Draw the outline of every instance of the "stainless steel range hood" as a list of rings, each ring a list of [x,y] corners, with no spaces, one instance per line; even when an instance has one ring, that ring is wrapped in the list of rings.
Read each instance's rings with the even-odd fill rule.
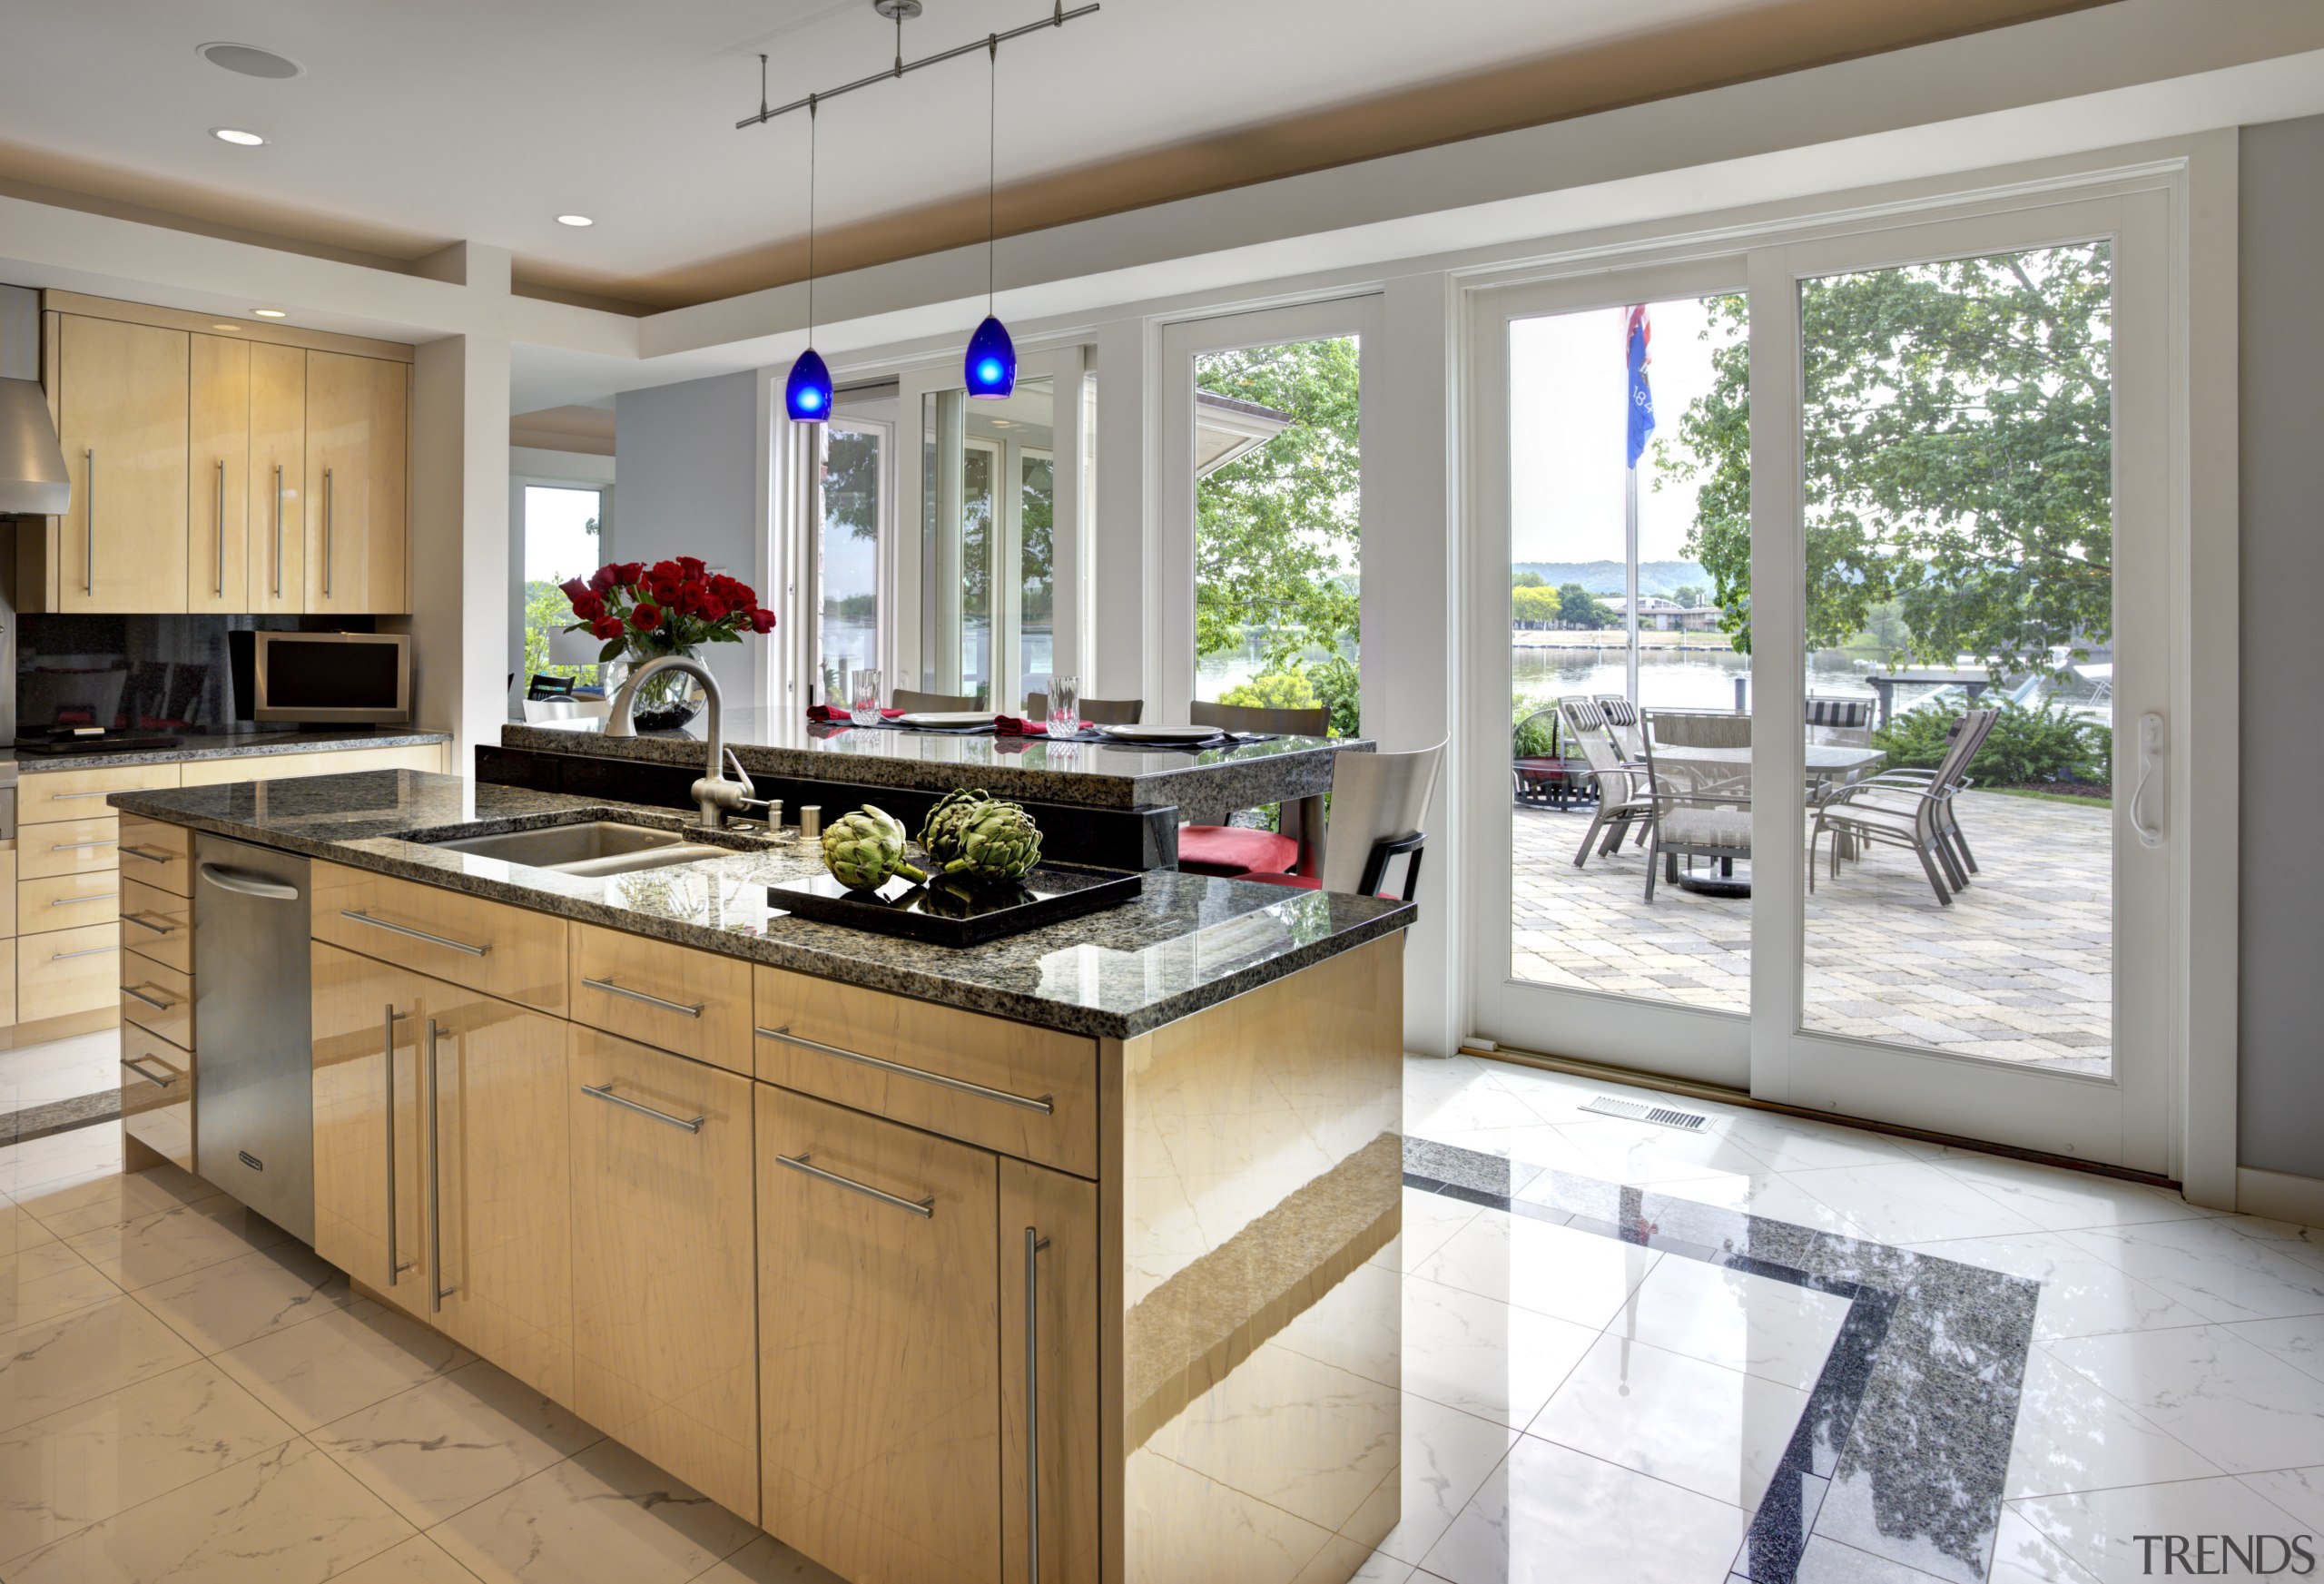
[[[39,294],[25,288],[0,285],[0,515],[62,516],[70,505],[70,486],[59,442],[39,380]]]

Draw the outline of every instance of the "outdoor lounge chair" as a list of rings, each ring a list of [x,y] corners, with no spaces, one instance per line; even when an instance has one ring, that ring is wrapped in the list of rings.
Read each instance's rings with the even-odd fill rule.
[[[1594,695],[1591,701],[1602,709],[1607,728],[1614,739],[1624,762],[1635,764],[1642,761],[1643,729],[1637,706],[1623,694]]]
[[[1601,857],[1614,853],[1634,823],[1642,827],[1650,812],[1650,801],[1643,795],[1644,774],[1623,761],[1598,703],[1574,700],[1557,706],[1567,737],[1583,754],[1597,789],[1597,811],[1572,860],[1576,867],[1583,867],[1594,845]]]
[[[1662,716],[1659,712],[1649,717],[1644,747],[1649,827],[1644,900],[1652,902],[1659,867],[1665,869],[1671,883],[1679,881],[1679,860],[1699,858],[1719,861],[1724,868],[1751,856],[1751,819],[1749,771],[1727,765],[1707,768],[1666,757],[1657,764],[1655,743]]]
[[[1945,753],[1935,770],[1890,772],[1837,789],[1817,805],[1808,847],[1808,885],[1815,889],[1817,841],[1828,831],[1832,834],[1831,873],[1838,876],[1842,844],[1880,843],[1911,848],[1918,858],[1940,905],[1949,906],[1955,892],[1966,889],[1975,867],[1952,807],[1957,793],[1970,784],[1967,769],[1990,732],[1997,710],[1972,710],[1954,723]]]

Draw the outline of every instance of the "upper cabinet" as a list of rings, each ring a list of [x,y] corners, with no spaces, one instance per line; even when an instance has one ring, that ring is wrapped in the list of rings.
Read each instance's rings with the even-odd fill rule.
[[[46,373],[74,490],[66,516],[49,519],[44,543],[19,546],[19,585],[25,609],[63,612],[365,615],[408,612],[407,537],[411,387],[409,347],[263,325],[222,335],[202,316],[49,292]]]
[[[184,612],[187,608],[189,335],[156,327],[64,315],[60,328],[58,428],[71,480],[70,512],[57,523],[56,609],[66,612]]]

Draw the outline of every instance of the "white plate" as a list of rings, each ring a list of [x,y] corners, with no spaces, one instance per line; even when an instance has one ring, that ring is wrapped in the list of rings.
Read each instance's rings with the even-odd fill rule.
[[[1179,743],[1208,741],[1222,735],[1220,728],[1209,727],[1121,724],[1098,726],[1098,731],[1108,737],[1132,743]]]
[[[993,724],[993,714],[989,712],[967,711],[948,712],[917,712],[905,713],[896,718],[895,723],[900,725],[937,728],[954,728]]]

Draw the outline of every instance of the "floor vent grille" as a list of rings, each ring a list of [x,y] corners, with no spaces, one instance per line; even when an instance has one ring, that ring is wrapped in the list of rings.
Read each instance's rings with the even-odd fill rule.
[[[1699,1131],[1707,1125],[1708,1117],[1702,1115],[1606,1097],[1600,1097],[1580,1108],[1585,1111],[1690,1131]]]

